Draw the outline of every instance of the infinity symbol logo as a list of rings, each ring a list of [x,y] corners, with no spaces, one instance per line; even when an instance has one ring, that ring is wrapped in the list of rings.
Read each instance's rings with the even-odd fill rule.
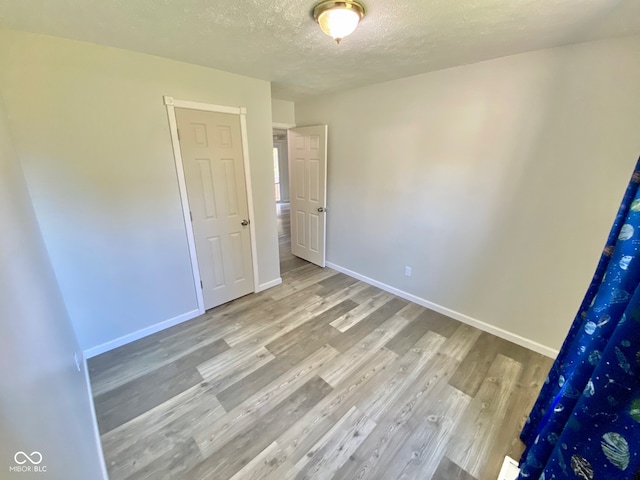
[[[36,451],[32,452],[31,455],[21,451],[18,451],[14,456],[14,461],[18,464],[22,465],[28,461],[35,465],[41,464],[43,458],[41,453]],[[22,461],[18,460],[22,457]]]

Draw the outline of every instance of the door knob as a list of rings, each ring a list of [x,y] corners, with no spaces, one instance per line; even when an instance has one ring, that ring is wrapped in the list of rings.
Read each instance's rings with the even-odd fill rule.
[[[241,221],[241,225],[243,226],[246,226],[250,224],[249,220],[244,219]]]
[[[322,207],[318,207],[317,210],[317,212],[322,213],[322,212],[326,212],[326,208]]]

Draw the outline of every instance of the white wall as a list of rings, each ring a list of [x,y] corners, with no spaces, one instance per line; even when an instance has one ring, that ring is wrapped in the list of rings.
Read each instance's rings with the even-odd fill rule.
[[[295,124],[295,113],[294,102],[284,100],[276,99],[272,99],[272,119],[273,123],[288,124]]]
[[[273,189],[270,86],[268,82],[142,54],[70,40],[11,31],[0,31],[0,78],[16,146],[58,282],[82,348],[87,349],[191,312],[197,308],[165,107],[161,96],[246,108],[255,213],[260,284],[279,278],[277,239]]]
[[[559,348],[588,285],[640,150],[640,37],[630,37],[523,54],[450,69],[298,102],[295,106],[297,125],[329,124],[328,235],[328,260],[431,302],[554,349]],[[413,277],[404,277],[404,265],[413,267]]]
[[[36,478],[81,480],[101,478],[102,469],[88,387],[84,374],[76,370],[73,354],[80,351],[59,291],[36,220],[21,170],[14,156],[3,107],[0,103],[0,223],[2,230],[0,237],[0,422],[0,478]],[[14,456],[18,451],[42,453],[43,460],[39,467],[47,467],[47,474],[28,474],[10,473],[9,468],[15,466]]]

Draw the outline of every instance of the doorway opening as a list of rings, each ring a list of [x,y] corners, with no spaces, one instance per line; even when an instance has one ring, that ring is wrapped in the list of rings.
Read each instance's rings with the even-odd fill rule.
[[[309,263],[292,254],[291,247],[289,179],[287,129],[273,128],[273,153],[277,223],[279,247],[280,269],[281,275],[289,271]]]
[[[310,264],[307,261],[293,255],[291,247],[290,216],[290,203],[277,203],[277,220],[279,247],[280,268],[281,276],[287,272],[302,266]]]
[[[277,204],[284,203],[289,203],[290,198],[289,193],[288,148],[287,141],[287,130],[273,128],[273,157],[274,167],[275,189],[275,198]]]

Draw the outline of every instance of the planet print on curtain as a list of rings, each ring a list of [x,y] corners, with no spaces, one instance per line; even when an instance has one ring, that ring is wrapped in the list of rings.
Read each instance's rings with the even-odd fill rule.
[[[636,479],[640,468],[640,191],[640,164],[639,160],[618,212],[594,276],[558,356],[520,435],[527,448],[521,459],[519,480],[579,479],[583,480]]]

